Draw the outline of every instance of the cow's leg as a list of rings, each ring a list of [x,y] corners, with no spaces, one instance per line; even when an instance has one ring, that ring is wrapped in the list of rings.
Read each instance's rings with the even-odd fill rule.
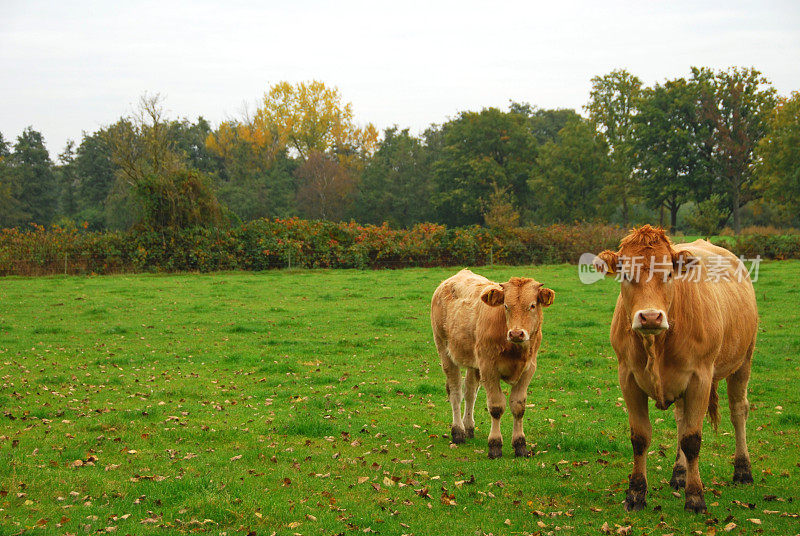
[[[474,417],[474,407],[478,389],[480,385],[480,373],[478,369],[472,368],[468,368],[464,382],[464,390],[465,406],[464,415],[462,420],[467,438],[474,438],[474,430],[475,426]]]
[[[532,377],[537,367],[532,363],[528,370],[523,373],[519,380],[511,389],[510,398],[511,411],[514,419],[513,425],[512,444],[516,457],[527,457],[529,453],[526,445],[526,441],[523,428],[523,419],[526,403],[527,390]]]
[[[681,448],[681,440],[684,430],[684,406],[682,398],[675,401],[674,412],[677,428],[677,449],[676,458],[670,483],[671,487],[677,490],[686,486],[686,458]]]
[[[465,440],[465,432],[461,417],[461,412],[460,408],[462,399],[461,380],[461,375],[460,368],[451,359],[446,349],[440,347],[439,352],[442,368],[446,376],[446,389],[451,406],[452,412],[451,439],[453,443],[463,443]]]
[[[634,511],[643,509],[646,505],[647,482],[646,473],[646,466],[647,450],[651,442],[652,429],[649,417],[648,396],[636,383],[632,373],[620,371],[620,383],[628,414],[634,458],[634,464],[632,472],[629,478],[629,483],[624,506],[627,511]]]
[[[730,416],[735,432],[735,451],[733,483],[748,484],[753,483],[752,473],[746,438],[746,423],[749,412],[749,402],[747,398],[747,389],[750,373],[750,359],[747,359],[741,368],[732,375],[727,378],[727,386]]]
[[[487,405],[491,418],[491,427],[488,439],[488,456],[491,460],[502,456],[502,435],[500,427],[500,419],[505,410],[506,404],[506,399],[501,389],[500,383],[500,379],[496,371],[486,370],[481,370],[481,374],[487,395]]]
[[[680,439],[680,446],[686,461],[685,510],[697,513],[705,511],[706,507],[703,494],[703,487],[699,471],[699,456],[702,440],[702,428],[703,420],[707,411],[711,386],[711,371],[702,371],[691,379],[684,395],[684,402],[683,429]]]

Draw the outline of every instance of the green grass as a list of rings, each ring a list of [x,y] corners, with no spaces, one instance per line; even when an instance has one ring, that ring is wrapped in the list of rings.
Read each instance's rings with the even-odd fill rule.
[[[483,390],[479,393],[476,438],[454,449],[449,442],[449,407],[429,325],[429,296],[452,269],[414,269],[395,271],[326,271],[90,277],[5,278],[0,287],[0,534],[88,534],[115,527],[115,534],[167,534],[197,532],[216,534],[357,534],[369,529],[381,534],[599,534],[602,524],[632,526],[632,534],[688,534],[737,524],[731,533],[797,534],[800,522],[782,514],[800,512],[800,393],[798,311],[800,261],[764,263],[756,289],[762,318],[749,396],[753,410],[747,427],[756,483],[749,487],[731,486],[733,437],[724,401],[719,433],[706,426],[701,458],[709,515],[689,515],[668,485],[676,441],[673,414],[652,409],[654,432],[648,471],[650,490],[646,511],[628,515],[621,507],[632,457],[608,331],[617,288],[611,280],[586,287],[578,282],[575,266],[497,267],[477,270],[498,281],[513,275],[533,275],[557,292],[556,303],[546,311],[539,367],[529,389],[526,432],[534,457],[514,460],[510,443],[511,415],[504,415],[505,457],[490,462],[485,455],[489,423]],[[442,494],[455,495],[455,505],[443,505]],[[95,460],[75,468],[75,460]]]

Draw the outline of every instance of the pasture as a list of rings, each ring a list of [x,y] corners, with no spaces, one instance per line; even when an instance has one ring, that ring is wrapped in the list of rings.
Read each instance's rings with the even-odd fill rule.
[[[650,409],[654,430],[648,467],[648,508],[628,515],[621,507],[633,456],[608,331],[618,287],[611,279],[589,286],[579,283],[576,266],[480,267],[475,271],[500,282],[512,275],[532,275],[556,292],[555,304],[546,310],[538,370],[530,385],[525,423],[531,458],[513,458],[510,411],[503,416],[504,458],[487,460],[488,417],[483,389],[478,394],[475,438],[457,447],[449,442],[450,410],[429,324],[430,297],[437,284],[457,269],[356,270],[81,277],[5,278],[0,288],[0,534],[319,534],[623,534],[800,534],[800,390],[798,386],[800,261],[763,263],[756,287],[761,321],[750,389],[751,410],[748,433],[755,485],[731,486],[734,443],[723,382],[720,386],[722,423],[717,433],[706,423],[700,460],[709,514],[690,515],[668,485],[677,442],[672,413]]]

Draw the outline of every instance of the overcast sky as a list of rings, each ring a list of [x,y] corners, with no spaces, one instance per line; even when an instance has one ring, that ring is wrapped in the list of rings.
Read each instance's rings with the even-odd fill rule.
[[[395,124],[419,132],[432,122],[440,123],[464,110],[494,106],[505,108],[510,98],[547,108],[564,107],[580,109],[587,101],[591,77],[622,67],[641,77],[646,84],[688,74],[691,65],[719,68],[735,65],[756,67],[767,76],[782,95],[800,89],[800,4],[797,0],[740,2],[724,1],[615,2],[610,0],[526,2],[353,1],[325,2],[298,0],[249,2],[97,1],[52,2],[0,0],[0,132],[12,142],[28,124],[43,133],[52,157],[62,150],[68,137],[79,142],[82,131],[91,132],[130,112],[142,93],[161,93],[171,117],[205,117],[216,124],[223,119],[240,116],[245,104],[251,108],[273,82],[317,79],[338,87],[346,101],[352,101],[357,119],[383,128]]]

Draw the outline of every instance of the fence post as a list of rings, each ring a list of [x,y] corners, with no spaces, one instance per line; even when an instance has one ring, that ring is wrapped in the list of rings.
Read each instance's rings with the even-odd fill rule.
[[[493,267],[493,246],[494,245],[490,246],[490,266]]]
[[[67,267],[68,265],[68,253],[65,252],[64,272],[65,275],[68,275]]]
[[[291,249],[289,249],[288,252],[288,268],[290,271],[291,267]]]

